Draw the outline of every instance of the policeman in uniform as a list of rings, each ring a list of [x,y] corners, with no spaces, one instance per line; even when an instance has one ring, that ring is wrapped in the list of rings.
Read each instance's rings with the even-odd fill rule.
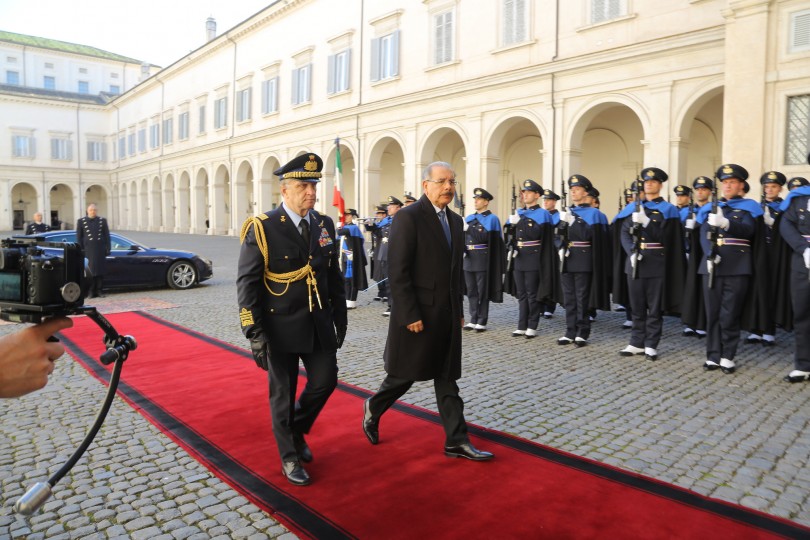
[[[344,215],[344,226],[336,231],[340,237],[341,252],[341,267],[344,278],[347,309],[353,309],[357,307],[357,298],[359,290],[365,290],[368,286],[365,267],[367,262],[364,247],[364,237],[358,226],[352,222],[358,217],[356,209],[347,209]]]
[[[516,247],[513,264],[514,280],[519,307],[518,328],[511,334],[516,337],[525,336],[532,339],[538,335],[537,328],[542,311],[541,302],[538,298],[541,288],[544,292],[548,288],[541,285],[541,280],[545,280],[547,286],[553,266],[543,263],[555,258],[556,251],[553,247],[553,229],[549,212],[539,206],[538,202],[543,192],[543,188],[533,180],[527,179],[522,183],[521,196],[524,207],[509,218],[509,224],[515,227]]]
[[[795,332],[794,369],[783,379],[791,384],[810,380],[810,186],[805,184],[794,188],[780,207],[783,214],[779,224],[779,230],[786,243],[790,246],[792,253],[790,281],[793,316],[793,324]]]
[[[681,223],[683,224],[687,218],[689,213],[691,203],[692,189],[685,185],[677,185],[674,189],[676,196],[676,202],[675,204],[678,210]]]
[[[628,330],[632,328],[632,309],[630,305],[625,268],[627,257],[621,242],[621,232],[624,221],[629,218],[630,214],[622,214],[623,209],[620,204],[619,213],[612,221],[609,228],[611,236],[612,268],[612,278],[611,291],[612,301],[618,305],[616,311],[625,311],[625,320],[622,325],[622,330]],[[637,191],[643,193],[643,183],[639,180],[633,180],[631,186],[623,190],[624,209],[635,201]]]
[[[489,305],[491,301],[498,303],[503,301],[502,275],[505,262],[505,251],[502,231],[499,219],[488,208],[489,203],[493,200],[493,196],[481,187],[473,190],[473,199],[476,212],[465,218],[465,254],[463,265],[467,295],[469,301],[470,319],[463,329],[484,332],[488,321]]]
[[[682,335],[689,337],[706,338],[706,314],[703,300],[702,279],[698,273],[698,269],[703,256],[699,233],[696,227],[696,216],[701,207],[708,203],[712,192],[714,182],[710,177],[700,176],[694,179],[692,185],[694,199],[690,209],[683,220],[686,250],[688,259],[686,275],[684,300],[681,313],[681,319],[685,326]]]
[[[621,242],[627,257],[625,268],[632,311],[632,325],[630,344],[619,352],[621,356],[643,355],[650,360],[657,360],[659,343],[663,326],[663,313],[668,312],[679,312],[683,286],[685,256],[681,225],[677,208],[660,197],[662,185],[669,176],[660,168],[650,167],[641,171],[645,199],[639,208],[636,202],[624,208],[617,218],[631,217],[622,223]]]
[[[390,300],[389,287],[387,282],[388,276],[388,244],[390,232],[390,227],[394,216],[398,210],[402,208],[403,204],[400,200],[390,195],[387,200],[387,207],[386,205],[387,216],[378,222],[366,225],[366,230],[372,232],[373,235],[376,230],[378,235],[379,245],[375,260],[374,271],[372,278],[382,284],[381,293],[382,300],[386,302],[387,306],[382,315],[386,317],[390,316],[391,301]]]
[[[323,163],[319,156],[308,152],[294,159],[273,173],[281,179],[282,205],[257,217],[248,218],[243,225],[237,275],[237,291],[242,332],[249,339],[256,366],[268,371],[272,426],[282,463],[282,473],[293,485],[307,485],[312,481],[300,462],[310,462],[314,457],[303,436],[309,432],[337,383],[336,351],[342,344],[347,330],[347,315],[343,279],[339,266],[339,249],[332,219],[313,210]],[[296,402],[296,390],[299,372],[299,358],[303,361],[307,377],[306,385]]]
[[[30,235],[40,233],[47,232],[51,230],[50,226],[42,222],[43,216],[41,212],[36,212],[33,217],[34,221],[29,223],[26,228],[25,233],[26,235]]]
[[[560,257],[562,290],[566,317],[566,334],[557,340],[558,345],[575,344],[578,348],[587,345],[591,328],[591,311],[597,309],[610,310],[609,289],[609,274],[604,267],[604,262],[609,253],[609,235],[607,218],[602,212],[591,206],[590,201],[598,195],[589,180],[581,175],[572,175],[568,180],[569,191],[573,205],[566,211],[559,212],[560,224],[557,231],[561,241],[558,253]]]
[[[756,267],[753,254],[756,243],[757,230],[761,223],[762,209],[754,200],[742,198],[746,190],[748,171],[736,164],[724,164],[717,171],[715,176],[722,184],[723,200],[718,203],[716,211],[712,208],[713,204],[704,205],[698,214],[697,221],[700,225],[700,240],[704,251],[699,271],[703,278],[704,301],[706,306],[707,326],[706,360],[703,367],[708,371],[720,369],[728,375],[736,370],[735,359],[743,317],[743,312],[750,289],[756,289]]]
[[[559,212],[556,207],[557,203],[562,197],[549,189],[543,189],[542,202],[543,208],[549,212],[553,228],[557,227],[560,221]],[[540,304],[544,319],[551,319],[556,309],[556,303],[547,301]],[[555,234],[554,241],[556,250],[560,250],[561,246],[559,242],[559,238]]]
[[[87,297],[91,298],[99,296],[103,298],[103,276],[105,272],[106,257],[111,254],[111,243],[109,229],[106,219],[97,215],[97,208],[94,203],[87,206],[87,215],[78,220],[76,226],[76,236],[77,242],[83,250],[88,261],[92,279]]]

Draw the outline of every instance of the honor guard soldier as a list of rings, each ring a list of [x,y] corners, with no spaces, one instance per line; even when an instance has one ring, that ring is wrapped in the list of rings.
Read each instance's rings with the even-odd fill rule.
[[[532,339],[538,335],[537,328],[542,311],[541,299],[547,296],[546,291],[551,291],[550,281],[556,278],[555,265],[556,251],[553,247],[553,231],[550,214],[537,204],[543,192],[543,188],[533,180],[527,179],[521,185],[521,196],[524,207],[509,218],[509,224],[513,226],[516,240],[513,266],[512,270],[519,307],[518,328],[511,334],[516,337],[525,336]]]
[[[359,290],[365,290],[368,286],[365,267],[367,262],[364,247],[364,237],[357,224],[353,223],[354,219],[359,217],[356,210],[348,208],[344,214],[344,226],[336,231],[340,237],[341,252],[341,267],[344,278],[347,309],[355,309],[357,305],[357,298]]]
[[[624,208],[617,218],[631,217],[622,223],[621,242],[627,257],[625,268],[632,314],[632,324],[630,344],[619,352],[621,356],[643,355],[650,360],[658,360],[658,346],[662,332],[664,312],[679,312],[685,273],[685,262],[683,238],[679,215],[676,207],[660,197],[661,187],[669,176],[662,170],[651,166],[641,171],[640,177],[643,182],[644,201],[638,193],[638,200]]]
[[[762,207],[754,201],[743,197],[746,191],[748,172],[741,166],[734,164],[725,164],[718,169],[715,176],[722,186],[723,200],[703,206],[697,216],[703,253],[699,271],[703,278],[703,287],[707,318],[707,334],[705,370],[710,371],[720,369],[727,374],[733,373],[736,368],[734,360],[739,340],[745,305],[757,306],[757,299],[764,296],[758,287],[765,280],[757,280],[757,265],[754,257],[758,235],[762,241]]]
[[[681,223],[683,224],[687,218],[692,200],[692,190],[690,187],[683,185],[677,185],[674,190],[676,197],[676,202],[675,204],[678,210]]]
[[[307,485],[312,481],[300,462],[310,462],[314,455],[304,439],[337,384],[336,350],[341,347],[347,331],[347,317],[343,278],[339,266],[340,255],[333,220],[313,210],[316,198],[316,185],[321,177],[322,159],[310,153],[299,156],[274,172],[281,180],[282,205],[257,217],[248,218],[243,225],[237,275],[237,291],[242,332],[250,341],[252,353],[257,366],[268,371],[272,425],[282,464],[282,473],[293,485]],[[300,358],[306,370],[306,385],[296,401],[296,394]]]
[[[27,235],[31,235],[50,231],[52,227],[42,222],[43,216],[41,212],[36,212],[33,217],[34,221],[29,223],[26,228],[25,233]]]
[[[366,225],[366,230],[373,233],[377,231],[379,241],[379,245],[375,260],[374,271],[372,278],[385,286],[381,290],[382,299],[388,304],[383,314],[386,317],[390,315],[391,304],[389,290],[389,286],[387,282],[388,276],[388,259],[390,227],[394,216],[398,210],[402,208],[403,204],[400,200],[393,196],[389,196],[386,207],[387,215],[379,222]]]
[[[503,299],[502,275],[505,263],[505,251],[501,226],[497,216],[487,208],[493,196],[483,188],[477,188],[472,192],[476,212],[466,217],[464,226],[465,236],[465,255],[463,265],[466,287],[466,293],[469,301],[470,319],[463,329],[484,332],[487,328],[489,306],[490,302],[501,303]]]
[[[381,205],[376,206],[375,217],[371,219],[362,220],[366,231],[370,232],[371,240],[371,248],[368,254],[370,259],[370,271],[372,278],[379,273],[378,265],[374,263],[379,257],[379,251],[382,243],[381,238],[381,230],[368,226],[377,224],[387,216],[387,206]],[[377,285],[378,295],[372,300],[377,301],[387,300],[386,291],[387,283],[378,281]]]
[[[549,189],[544,189],[542,197],[542,202],[543,208],[549,212],[551,219],[552,227],[556,228],[560,221],[560,217],[559,212],[556,207],[557,203],[562,197]],[[541,308],[544,319],[551,319],[556,309],[556,302],[541,302]],[[554,241],[556,250],[560,249],[559,239],[555,236]]]
[[[589,338],[591,327],[591,312],[597,309],[610,310],[610,276],[604,264],[610,253],[610,240],[607,217],[600,211],[589,204],[598,194],[588,179],[581,175],[572,175],[568,180],[569,191],[573,204],[569,209],[559,212],[560,223],[565,225],[557,228],[561,242],[558,252],[560,260],[561,280],[566,319],[566,334],[557,340],[558,345],[574,344],[579,347],[585,346]]]
[[[810,380],[810,185],[796,186],[787,196],[780,209],[783,213],[778,227],[782,237],[792,250],[790,282],[793,317],[793,325],[795,333],[794,369],[785,377],[785,381],[795,383]]]
[[[88,261],[92,279],[87,297],[91,298],[99,296],[103,297],[103,278],[105,271],[106,258],[111,252],[111,243],[109,229],[106,219],[97,215],[97,208],[95,204],[90,204],[87,208],[87,215],[79,219],[76,226],[76,238]]]
[[[810,185],[807,179],[803,177],[794,177],[789,180],[787,184],[789,193],[790,192],[799,187]]]
[[[688,257],[684,290],[684,298],[681,311],[681,320],[685,326],[682,335],[689,337],[706,338],[706,316],[703,298],[702,279],[698,271],[703,255],[698,227],[696,221],[697,212],[705,205],[709,203],[714,183],[712,179],[705,176],[699,176],[693,180],[692,187],[693,200],[683,224],[685,237],[686,251]]]
[[[621,232],[624,221],[629,218],[629,214],[622,214],[623,209],[620,204],[619,212],[612,222],[609,228],[611,237],[612,267],[611,273],[612,277],[611,291],[612,301],[618,305],[617,311],[625,311],[625,320],[622,325],[622,329],[627,330],[632,329],[632,309],[630,305],[627,281],[625,273],[625,267],[627,260],[627,256],[622,246],[621,239]],[[631,187],[624,189],[623,193],[625,209],[635,201],[637,191],[643,193],[643,182],[639,180],[633,180]]]

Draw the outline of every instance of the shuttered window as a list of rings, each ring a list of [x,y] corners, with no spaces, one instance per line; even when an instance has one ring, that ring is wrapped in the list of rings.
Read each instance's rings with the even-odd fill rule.
[[[623,14],[622,0],[592,0],[591,23],[595,24],[601,22],[616,18]]]
[[[802,95],[788,98],[786,126],[787,133],[786,138],[785,164],[792,165],[802,165],[806,163],[807,156],[810,151],[810,95]]]
[[[439,64],[454,61],[454,31],[453,10],[434,16],[434,64]]]
[[[810,50],[810,9],[792,14],[791,18],[790,39],[790,52],[798,52]]]
[[[377,38],[372,39],[371,46],[371,80],[375,82],[381,80],[397,77],[399,74],[399,61],[400,31],[398,30],[390,34]]]
[[[504,0],[502,18],[503,22],[502,29],[502,45],[507,46],[518,43],[522,43],[528,39],[527,34],[527,0]]]

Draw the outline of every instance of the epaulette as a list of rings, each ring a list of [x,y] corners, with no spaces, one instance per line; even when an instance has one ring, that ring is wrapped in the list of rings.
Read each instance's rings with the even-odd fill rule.
[[[268,219],[269,216],[265,213],[261,213],[263,214],[260,214],[259,219],[263,221],[264,220]]]

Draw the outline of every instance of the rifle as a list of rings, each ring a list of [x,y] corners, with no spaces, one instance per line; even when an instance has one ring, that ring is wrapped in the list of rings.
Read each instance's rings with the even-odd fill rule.
[[[711,243],[711,249],[707,256],[708,287],[713,289],[715,271],[715,267],[720,261],[720,257],[718,251],[719,228],[715,226],[711,226],[707,234],[707,238]],[[715,174],[712,190],[712,202],[711,213],[717,213],[718,207],[718,197],[717,190],[718,180]]]
[[[623,208],[624,198],[624,196],[626,189],[626,185],[623,181],[623,186],[619,196],[618,209],[620,212]]]
[[[556,226],[555,233],[559,238],[561,242],[559,253],[560,261],[560,272],[564,273],[564,267],[565,259],[568,253],[567,249],[568,245],[568,239],[569,233],[568,222],[564,220],[560,220]],[[566,212],[568,207],[567,202],[567,194],[565,190],[565,180],[563,179],[561,187],[561,207],[563,212]]]
[[[689,202],[687,220],[692,219],[690,220],[695,220],[695,214],[694,199],[693,192],[690,192],[689,196],[690,200]],[[686,229],[686,233],[689,238],[694,230]]]
[[[516,235],[515,226],[513,225],[505,229],[505,233],[508,237],[506,240],[507,257],[506,264],[506,272],[511,271],[513,264],[514,256],[516,252]],[[512,184],[511,209],[510,216],[516,214],[517,210],[517,195],[514,183]]]
[[[638,268],[641,257],[641,236],[643,228],[640,223],[633,223],[629,230],[630,235],[633,239],[633,247],[631,253],[631,258],[634,253],[635,264],[631,264],[631,279],[638,279]],[[638,177],[635,183],[635,202],[636,206],[635,211],[644,211],[641,201],[641,192],[643,184],[639,185],[640,177]]]

